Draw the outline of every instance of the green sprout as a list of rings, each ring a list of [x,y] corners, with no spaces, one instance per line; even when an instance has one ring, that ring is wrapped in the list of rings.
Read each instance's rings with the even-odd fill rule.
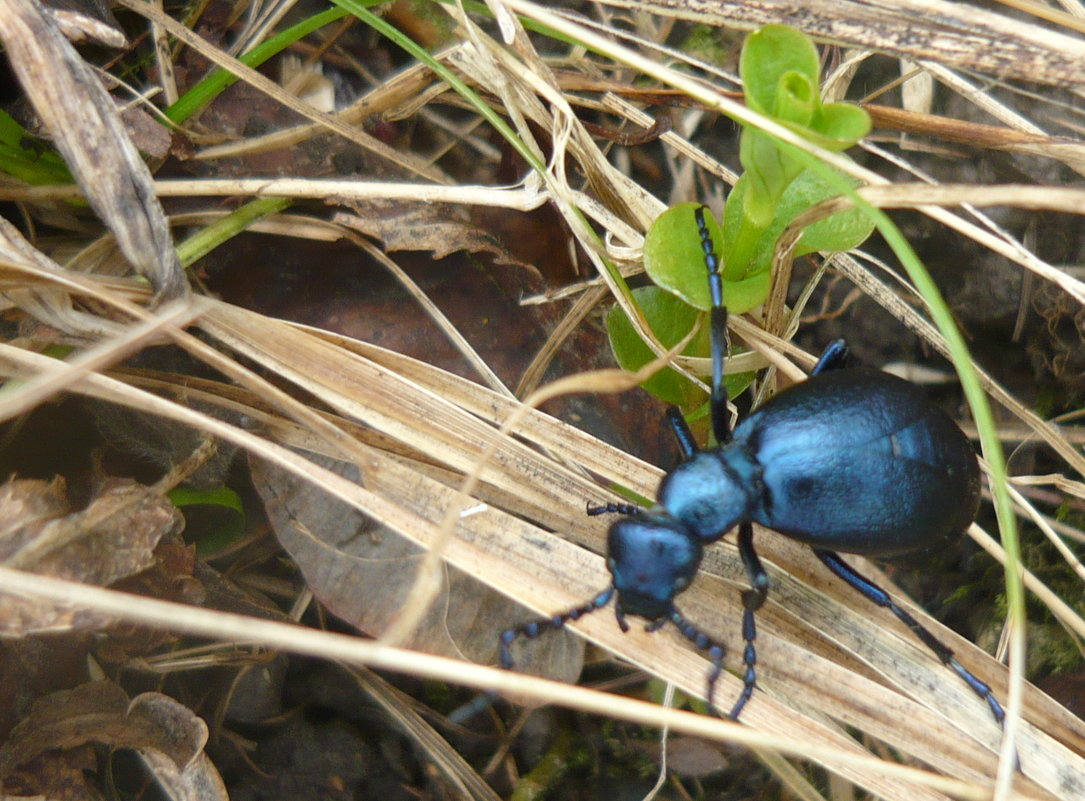
[[[796,217],[839,193],[839,189],[781,149],[761,130],[746,126],[740,134],[740,159],[744,170],[727,199],[722,222],[706,212],[705,219],[721,265],[725,302],[730,312],[738,314],[757,308],[767,300],[772,284],[772,263],[777,241]],[[837,152],[852,146],[870,131],[870,119],[863,109],[847,103],[822,103],[819,87],[819,60],[814,44],[802,33],[789,27],[773,25],[761,28],[746,39],[739,64],[748,106],[823,147]],[[697,203],[684,203],[668,209],[653,223],[644,240],[644,267],[655,286],[635,293],[643,314],[662,344],[673,347],[692,326],[697,311],[711,308],[704,256],[693,213]],[[875,225],[862,211],[854,209],[832,215],[805,228],[791,258],[814,252],[841,252],[855,247],[867,238]],[[638,337],[623,310],[616,306],[607,319],[612,347],[621,367],[637,370],[654,357]],[[644,385],[647,390],[687,412],[705,401],[705,394],[673,370],[659,374]],[[707,337],[695,337],[682,355],[708,356]],[[669,293],[673,301],[661,301],[656,292]],[[728,390],[739,388],[749,381],[747,377]]]

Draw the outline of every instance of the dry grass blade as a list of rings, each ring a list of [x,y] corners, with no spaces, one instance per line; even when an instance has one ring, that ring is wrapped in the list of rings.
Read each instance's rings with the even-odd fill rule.
[[[109,227],[128,262],[149,279],[161,298],[168,300],[187,293],[187,282],[173,246],[166,218],[154,194],[153,178],[125,131],[112,100],[94,74],[35,0],[13,0],[0,5],[0,33],[11,65],[36,110],[96,212]]]
[[[802,699],[803,707],[823,710],[954,775],[980,777],[991,769],[998,733],[979,701],[890,620],[876,619],[844,589],[811,574],[809,554],[780,538],[762,535],[764,557],[774,566],[775,596],[761,623],[765,636],[761,662],[767,692],[754,697],[746,723],[821,743],[846,744],[828,726],[800,714],[779,699]],[[436,458],[457,472],[467,472],[497,432],[440,395],[384,368],[376,372],[363,359],[258,316],[219,306],[203,321],[206,328],[231,346],[294,380],[327,403]],[[544,531],[491,509],[462,523],[444,551],[445,558],[530,608],[544,613],[569,606],[599,587],[606,575],[601,560]],[[518,512],[600,548],[598,527],[582,517],[584,498],[599,498],[599,489],[523,445],[500,442],[494,467],[482,471],[485,482],[506,497],[516,496]],[[442,510],[454,501],[456,492],[373,453],[363,466],[366,492],[302,467],[326,489],[355,504],[422,545],[431,542]],[[702,688],[706,662],[669,635],[621,634],[611,620],[600,614],[576,624],[590,639],[697,695]],[[683,598],[683,609],[737,651],[741,569],[718,548],[707,563],[708,573]],[[629,461],[586,436],[562,442],[550,421],[524,425],[519,435],[543,439],[562,456],[589,466],[606,478],[648,494],[652,492],[652,472],[628,472]],[[1063,787],[1074,773],[1075,757],[1029,725],[1019,746],[1026,772],[1042,787]],[[1081,733],[1080,723],[1061,720],[1066,715],[1039,693],[1030,693],[1029,714],[1043,730]],[[997,687],[1002,669],[969,645],[943,632],[973,671]],[[428,373],[443,393],[456,386],[461,394],[471,387],[416,363],[410,371],[417,380]],[[902,797],[871,775],[849,776],[863,786],[879,787],[888,797]],[[907,694],[903,696],[863,677],[870,670]],[[496,399],[476,386],[473,404],[482,408]],[[720,692],[735,693],[738,681],[726,676]],[[252,441],[233,432],[236,441],[253,448]],[[264,457],[278,450],[267,444],[261,446]],[[906,696],[916,687],[924,688],[913,701]],[[843,654],[823,638],[843,644]],[[385,360],[402,363],[402,357],[384,355]],[[356,345],[353,350],[374,352],[369,346]]]
[[[208,57],[212,61],[227,69],[304,116],[316,121],[328,129],[366,148],[411,172],[438,182],[446,180],[438,169],[410,155],[394,150],[372,136],[346,123],[337,116],[322,112],[285,91],[275,83],[235,59],[231,58],[158,9],[145,3],[134,0],[117,0],[121,4],[161,26],[171,34]]]
[[[827,585],[805,549],[767,532],[761,535],[762,550],[788,570],[774,574],[774,605],[764,625],[782,627],[771,636],[772,648],[794,639],[827,655],[834,649],[818,648],[813,632],[821,632],[889,675],[900,688],[923,687],[922,697],[935,686],[934,698],[916,698],[943,712],[955,708],[959,715],[986,714],[975,698],[932,661],[886,613],[872,630],[864,628],[872,622],[849,587]],[[695,619],[710,622],[709,631],[730,633],[729,644],[738,650],[734,621],[741,615],[737,592],[746,579],[732,558],[712,557],[706,570],[727,579],[728,584],[715,586],[705,578],[684,597],[684,607],[699,603]],[[640,492],[654,476],[627,472],[637,465],[598,443],[580,439],[565,443],[554,422],[540,417],[538,426],[526,424],[522,434],[602,475],[613,475],[607,470],[617,470],[616,479]],[[426,366],[368,346],[354,346],[414,379],[440,389],[442,395],[499,420],[504,413],[494,414],[502,400],[494,396],[470,398],[468,384]],[[791,697],[807,699],[811,692],[827,692],[824,708],[840,711],[860,692],[850,683],[851,675],[832,662],[817,661],[783,680],[792,682]],[[1084,730],[1080,722],[1038,694],[1032,694],[1029,702],[1040,723],[1038,728],[1072,743],[1079,740]],[[898,737],[909,738],[905,730],[924,739],[923,732],[944,731],[944,725],[904,711],[904,718],[917,720],[917,730],[903,724],[895,713],[879,721],[863,720],[891,743]],[[1001,670],[963,639],[933,622],[940,635],[961,654],[969,653],[984,665],[969,664],[977,673],[998,686],[997,673]],[[763,675],[778,675],[782,665],[797,666],[810,659],[784,651],[776,656],[761,658]],[[1043,787],[1062,779],[1057,759],[1047,765],[1048,773],[1039,782]],[[944,743],[931,743],[931,751],[922,756],[937,763],[938,754],[945,754]],[[832,592],[834,604],[824,608],[825,592]],[[895,708],[892,698],[882,698],[886,710]],[[899,635],[885,641],[885,631],[895,631]],[[797,630],[790,614],[804,622]],[[845,720],[861,726],[845,712]],[[853,622],[844,622],[851,615],[857,616]],[[902,655],[911,651],[913,660]]]
[[[653,498],[663,471],[507,396],[492,365],[477,364],[490,389],[392,351],[342,335],[286,322],[216,299],[147,316],[110,294],[147,301],[134,286],[69,274],[0,220],[3,301],[33,335],[0,346],[0,374],[17,380],[0,400],[0,417],[15,415],[59,393],[84,393],[194,428],[233,444],[291,476],[318,505],[335,499],[431,554],[436,569],[419,581],[416,605],[399,610],[401,627],[427,610],[448,565],[539,616],[581,604],[607,584],[605,523],[585,514],[585,504],[624,500],[611,487]],[[664,13],[659,29],[638,28],[636,53],[613,44],[622,36],[593,21],[592,60],[570,47],[556,72],[518,20],[503,17],[500,39],[459,7],[452,8],[458,41],[438,56],[505,119],[522,150],[546,165],[512,188],[497,188],[499,149],[475,128],[478,109],[451,95],[429,67],[409,67],[336,115],[318,112],[145,2],[119,1],[311,122],[201,153],[203,170],[221,169],[212,157],[275,159],[274,148],[325,155],[315,134],[330,131],[388,162],[438,184],[325,179],[331,158],[312,173],[149,183],[129,143],[104,148],[143,210],[150,232],[117,235],[127,257],[166,293],[179,290],[179,273],[153,273],[166,232],[152,191],[175,196],[275,195],[326,201],[385,201],[398,211],[389,226],[435,204],[557,213],[544,234],[602,273],[573,310],[579,322],[606,286],[639,325],[624,277],[640,268],[644,230],[665,206],[652,191],[670,173],[672,198],[722,202],[722,180],[734,179],[703,123],[721,110],[747,123],[762,118],[698,77],[722,75],[691,61],[671,69],[661,57],[683,59],[664,26],[676,17],[744,26],[791,21],[818,37],[946,65],[1080,89],[1085,43],[981,9],[934,0],[817,2],[605,0],[605,5]],[[129,619],[147,623],[163,612],[177,630],[224,638],[252,635],[266,645],[363,661],[605,714],[610,710],[648,724],[676,721],[685,729],[802,755],[881,798],[934,801],[954,795],[981,799],[993,785],[1001,732],[982,701],[888,612],[873,608],[794,541],[760,529],[756,537],[773,589],[758,617],[758,686],[739,727],[518,676],[293,627],[261,626],[158,603],[132,604]],[[969,206],[1003,205],[1083,213],[1082,191],[1017,185],[981,186],[973,174],[943,186],[895,185],[863,166],[804,147],[871,186],[861,190],[878,205],[913,207],[1045,279],[1042,284],[1068,304],[1085,302],[1085,283],[1039,258]],[[1020,797],[1071,801],[1085,796],[1085,723],[1030,686],[1016,744],[1023,770],[1013,780]],[[22,27],[36,5],[32,0],[0,1],[0,31],[16,66],[55,62],[60,79],[35,96],[40,106],[66,91],[89,121],[74,124],[80,138],[128,143],[124,131],[111,128],[112,103],[48,25],[37,43]],[[709,663],[671,628],[623,633],[605,610],[569,624],[575,634],[695,697],[703,694]],[[710,547],[697,581],[676,601],[684,616],[727,646],[726,668],[741,672],[744,571],[729,540]],[[1015,117],[1011,131],[889,111],[882,117],[935,138],[937,147],[963,140],[977,148],[1004,148],[1080,168],[1081,143],[1042,135]],[[747,357],[797,374],[802,352],[787,340],[800,321],[782,280],[764,315],[733,320],[733,333],[774,355]],[[881,280],[845,255],[836,269],[937,350],[942,344],[908,290]],[[105,372],[117,360],[161,334],[233,382],[131,369]],[[894,590],[893,595],[1005,701],[1008,671],[986,652],[942,626]],[[604,113],[659,137],[653,179],[622,146],[603,145],[587,117]],[[414,116],[449,123],[432,159],[361,130]],[[985,387],[1072,468],[1085,471],[1079,447],[989,379]],[[493,663],[504,621],[483,619],[471,650],[451,633],[438,644],[418,632],[411,645]],[[349,249],[335,220],[296,217],[265,219],[254,229]],[[23,593],[117,608],[117,595],[69,588],[21,575],[0,570]],[[92,201],[98,204],[85,149],[64,132],[68,116],[41,112]],[[539,391],[606,392],[631,380],[597,372],[559,379]],[[77,195],[71,188],[0,187],[0,196],[40,207]],[[589,29],[524,0],[506,4],[575,38]],[[494,796],[448,752],[441,761],[462,795]],[[324,564],[343,568],[356,554],[298,523],[299,536],[320,543]],[[64,363],[32,352],[55,335],[52,324],[80,349]],[[445,747],[408,711],[399,718],[433,754]],[[929,766],[948,778],[921,780],[916,770],[872,758],[871,751]],[[177,225],[199,224],[220,212],[217,200],[202,211],[189,199]],[[743,685],[730,671],[720,678],[717,698],[725,708]],[[311,592],[335,613],[301,559],[292,552]],[[1078,631],[1082,625],[1068,605],[1051,601],[1059,618]],[[534,387],[553,342],[521,385]],[[327,467],[329,458],[351,466],[359,480]],[[198,314],[199,338],[177,329]],[[381,637],[396,631],[394,622],[363,630]],[[354,65],[345,45],[328,63]],[[767,127],[798,147],[793,130]],[[454,117],[434,109],[445,101],[456,105]],[[553,636],[526,644],[545,651]]]
[[[54,370],[42,373],[20,386],[17,394],[0,400],[0,420],[6,420],[27,412],[45,400],[61,391],[80,377],[118,363],[142,348],[159,336],[167,329],[186,326],[199,312],[198,305],[176,300],[145,321],[85,352],[72,362],[58,362]]]
[[[754,748],[767,748],[798,756],[822,759],[835,770],[849,767],[866,768],[886,779],[885,786],[910,786],[915,798],[946,797],[986,801],[991,792],[980,784],[949,778],[911,767],[885,762],[874,757],[765,734],[733,723],[626,698],[417,653],[403,651],[353,637],[309,629],[290,624],[186,606],[20,572],[0,566],[0,575],[11,591],[63,607],[86,607],[133,622],[207,637],[245,643],[257,641],[279,650],[455,682],[483,689],[493,688],[510,693],[530,693],[533,698],[652,726],[665,725],[674,730],[738,743]],[[1030,793],[1015,793],[1011,797],[1016,801],[1044,798]]]
[[[493,791],[439,733],[432,728],[412,707],[413,700],[371,671],[360,669],[350,671],[351,676],[363,691],[376,701],[389,717],[416,742],[424,745],[429,758],[455,790],[458,798],[476,801],[499,801],[500,797]]]
[[[887,52],[915,61],[926,59],[1005,77],[1059,86],[1082,86],[1080,64],[1085,57],[1085,42],[1043,27],[970,5],[937,0],[905,0],[888,4],[863,0],[809,0],[799,3],[781,0],[607,0],[605,4],[710,24],[751,29],[767,24],[791,25],[820,40]]]
[[[979,702],[954,677],[889,621],[872,619],[868,609],[854,611],[855,599],[833,600],[825,591],[842,591],[822,576],[809,578],[810,556],[782,538],[762,536],[777,591],[761,622],[764,637],[761,662],[766,690],[752,701],[745,721],[756,728],[852,751],[857,748],[822,716],[826,713],[935,765],[948,774],[979,780],[992,769],[998,731]],[[297,331],[250,314],[220,307],[210,313],[205,327],[270,365],[271,353],[282,363],[274,365],[321,397],[399,438],[408,427],[411,444],[462,471],[496,431],[429,390],[385,371],[380,383],[396,387],[392,394],[371,385],[360,358],[345,379],[323,371],[315,361],[327,346],[304,342]],[[544,613],[568,606],[597,589],[606,576],[602,561],[560,538],[492,509],[463,522],[443,553],[446,559],[529,607]],[[201,421],[208,429],[306,474],[326,490],[354,504],[422,545],[432,541],[441,511],[455,500],[455,491],[407,471],[374,452],[363,468],[367,489],[351,485],[280,449],[220,423]],[[501,443],[496,459],[502,469],[483,471],[487,481],[521,497],[521,513],[557,528],[571,528],[598,544],[598,529],[582,517],[584,497],[598,497],[598,491],[531,450],[510,441]],[[595,642],[696,695],[702,690],[707,663],[672,636],[634,631],[624,636],[606,615],[581,620],[575,627]],[[740,566],[716,548],[701,579],[683,598],[683,609],[738,652]],[[1072,783],[1077,758],[1028,725],[1020,744],[1024,769],[1040,787],[1057,788]],[[563,456],[613,466],[606,478],[650,493],[651,485],[636,487],[646,476],[628,472],[620,456],[603,456],[609,447],[581,440],[567,445]],[[134,395],[106,379],[91,377],[76,385],[192,423],[200,420],[194,413]],[[889,798],[916,798],[915,792],[874,773],[848,770],[848,778]],[[951,640],[969,667],[998,687],[1002,669],[961,641]],[[1039,716],[1042,729],[1059,708],[1037,693],[1030,695],[1030,717]],[[4,348],[3,364],[30,366],[40,361]],[[342,398],[344,383],[364,393],[362,401]],[[739,683],[728,675],[720,685],[723,694],[735,693]],[[834,641],[845,644],[844,655],[825,643]],[[348,354],[337,348],[340,371]],[[405,426],[403,409],[409,410],[411,426]],[[860,661],[851,663],[849,651],[854,650]],[[833,660],[818,654],[829,647]],[[920,686],[916,701],[907,696]],[[879,682],[865,677],[873,669]]]

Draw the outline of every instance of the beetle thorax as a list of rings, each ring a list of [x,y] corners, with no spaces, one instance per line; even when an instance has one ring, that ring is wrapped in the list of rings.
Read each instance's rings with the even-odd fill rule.
[[[762,487],[760,466],[739,442],[734,442],[720,449],[699,452],[676,468],[663,481],[658,492],[658,503],[673,517],[682,522],[692,535],[706,542],[717,540],[737,524],[750,518],[757,504]]]

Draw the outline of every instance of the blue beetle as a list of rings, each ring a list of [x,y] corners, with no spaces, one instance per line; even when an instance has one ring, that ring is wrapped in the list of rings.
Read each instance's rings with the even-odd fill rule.
[[[607,560],[612,584],[585,604],[550,618],[526,623],[503,632],[500,642],[502,666],[512,668],[510,645],[519,636],[531,638],[605,606],[614,596],[617,621],[625,632],[627,613],[647,619],[650,631],[670,622],[712,661],[705,694],[712,713],[715,684],[722,668],[723,647],[681,615],[673,601],[694,579],[705,547],[738,526],[738,549],[752,587],[743,592],[744,686],[729,715],[736,720],[756,686],[756,613],[767,597],[769,582],[753,544],[753,522],[808,545],[834,574],[902,621],[987,704],[999,724],[1005,713],[989,687],[955,660],[952,651],[877,586],[849,567],[835,551],[886,557],[938,547],[961,535],[975,517],[980,497],[980,473],[974,450],[954,421],[907,381],[870,368],[845,368],[847,349],[842,339],[830,344],[807,380],[777,394],[730,431],[722,369],[727,340],[722,280],[702,207],[695,210],[711,291],[710,325],[713,372],[710,411],[717,447],[701,451],[677,409],[667,411],[684,460],[663,479],[652,509],[617,503],[588,508],[588,514],[618,513],[625,515],[609,528]]]
[[[980,493],[979,471],[974,451],[956,424],[909,382],[871,368],[822,372],[774,396],[736,428],[731,440],[719,448],[695,453],[664,478],[657,495],[662,515],[681,522],[681,529],[703,542],[712,542],[744,520],[754,522],[816,548],[831,548],[849,553],[889,556],[937,545],[962,533],[975,517]]]

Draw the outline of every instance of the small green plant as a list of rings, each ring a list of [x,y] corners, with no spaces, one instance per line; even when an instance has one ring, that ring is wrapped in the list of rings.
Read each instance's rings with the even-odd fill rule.
[[[744,171],[728,197],[721,224],[707,213],[705,219],[721,265],[726,306],[733,313],[743,313],[763,304],[771,290],[773,253],[779,237],[797,216],[840,191],[777,147],[774,140],[757,128],[744,127],[740,141],[740,160]],[[863,109],[847,103],[822,103],[819,87],[819,60],[814,44],[803,34],[785,26],[766,26],[747,37],[740,60],[740,73],[746,88],[746,105],[826,149],[840,151],[852,146],[870,131],[870,119]],[[704,257],[693,213],[698,204],[684,203],[667,210],[652,224],[644,243],[644,268],[656,286],[635,290],[633,296],[661,344],[670,347],[680,341],[696,321],[697,311],[711,307]],[[860,211],[851,210],[828,217],[804,229],[793,256],[814,252],[838,252],[855,247],[869,236],[874,223]],[[640,340],[623,310],[615,307],[608,319],[608,330],[616,357],[624,369],[639,369],[654,356]],[[644,388],[688,412],[705,401],[705,394],[674,370],[660,372]],[[696,336],[682,355],[708,356],[708,336]],[[728,389],[733,392],[744,383],[739,377]]]
[[[54,183],[70,183],[72,179],[65,163],[47,142],[36,139],[12,117],[5,112],[0,111],[0,172],[13,176],[32,185],[40,185]]]

